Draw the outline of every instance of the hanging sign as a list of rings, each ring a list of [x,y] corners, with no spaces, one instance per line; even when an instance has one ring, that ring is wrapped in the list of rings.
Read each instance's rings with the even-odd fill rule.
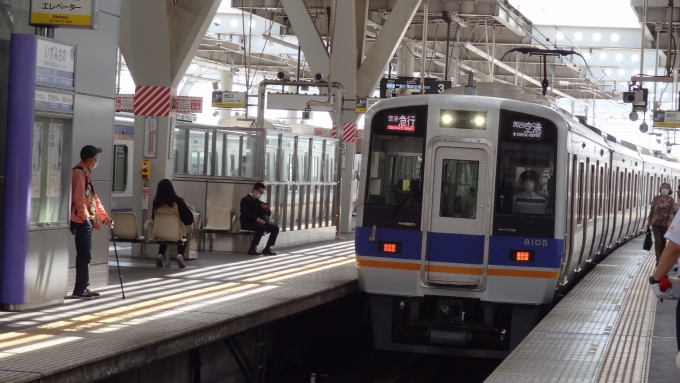
[[[211,106],[217,108],[242,108],[246,107],[247,101],[247,96],[246,92],[212,91],[212,101]]]
[[[39,89],[35,89],[35,108],[40,110],[67,113],[73,113],[74,107],[74,98],[73,94],[69,94],[47,91]]]
[[[653,116],[653,127],[680,127],[680,112],[674,111],[654,111]]]
[[[175,100],[175,111],[179,113],[201,113],[203,109],[203,97],[196,97],[178,96]]]
[[[355,112],[358,113],[364,113],[371,107],[381,100],[378,98],[369,98],[363,97],[361,98],[357,97],[356,100]]]
[[[75,60],[76,50],[75,46],[61,43],[51,39],[40,38],[37,38],[36,85],[42,85],[71,88],[74,88],[75,68]]]
[[[98,16],[99,4],[98,0],[31,0],[30,5],[30,14],[29,25],[38,26],[86,27],[85,28],[97,29],[98,25]]]
[[[134,102],[134,94],[117,94],[115,101],[116,111],[125,111],[134,112],[133,100]]]
[[[318,128],[314,128],[314,136],[323,137],[331,137],[331,131],[330,129]]]

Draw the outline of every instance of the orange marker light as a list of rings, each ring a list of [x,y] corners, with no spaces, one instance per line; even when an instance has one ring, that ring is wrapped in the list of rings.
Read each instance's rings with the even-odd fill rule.
[[[534,260],[534,251],[520,250],[511,250],[510,253],[510,261],[529,262],[533,262]]]
[[[380,242],[379,245],[379,251],[385,253],[401,253],[401,243],[391,242]]]

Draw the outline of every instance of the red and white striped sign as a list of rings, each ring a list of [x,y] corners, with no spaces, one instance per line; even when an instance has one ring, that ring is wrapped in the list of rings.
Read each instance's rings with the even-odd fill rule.
[[[356,142],[357,136],[357,131],[355,123],[344,123],[343,134],[343,142]],[[335,122],[331,131],[331,137],[336,138],[337,134],[337,125]]]
[[[137,86],[134,101],[134,115],[153,116],[170,116],[172,111],[173,103],[172,90],[170,87],[148,86]]]

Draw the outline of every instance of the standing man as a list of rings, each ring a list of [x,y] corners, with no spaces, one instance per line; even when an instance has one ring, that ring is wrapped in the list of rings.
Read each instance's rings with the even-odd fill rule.
[[[72,200],[70,222],[70,232],[75,235],[75,243],[77,252],[76,259],[76,280],[71,298],[88,300],[99,296],[99,293],[89,290],[89,266],[91,259],[91,240],[93,228],[99,230],[99,220],[106,225],[112,225],[113,222],[102,205],[91,183],[91,171],[98,166],[99,154],[103,150],[88,144],[81,149],[80,155],[81,160],[72,170]]]
[[[240,221],[242,229],[256,231],[247,254],[252,255],[260,255],[256,249],[265,233],[269,231],[270,235],[266,246],[263,250],[262,254],[267,255],[278,255],[270,249],[275,245],[279,230],[278,226],[267,222],[257,216],[261,212],[260,199],[266,192],[265,186],[261,181],[254,185],[252,192],[241,199],[240,204]]]

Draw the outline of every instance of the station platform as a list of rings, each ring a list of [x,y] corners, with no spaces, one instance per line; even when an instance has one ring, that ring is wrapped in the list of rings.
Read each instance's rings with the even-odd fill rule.
[[[118,247],[126,299],[122,299],[114,257],[110,256],[109,286],[96,290],[103,295],[97,299],[87,301],[68,299],[60,306],[18,313],[0,312],[0,382],[67,382],[94,381],[186,351],[324,304],[358,291],[353,239],[312,244],[276,250],[280,253],[271,257],[226,253],[200,253],[197,260],[188,261],[185,269],[155,267],[155,259],[142,259],[125,256],[125,247]]]
[[[655,383],[680,381],[680,371],[676,368],[675,312],[677,301],[669,300],[660,303],[649,287],[648,278],[655,266],[654,252],[642,251],[644,237],[638,237],[615,251],[588,273],[536,327],[487,379],[486,382],[646,382]]]

